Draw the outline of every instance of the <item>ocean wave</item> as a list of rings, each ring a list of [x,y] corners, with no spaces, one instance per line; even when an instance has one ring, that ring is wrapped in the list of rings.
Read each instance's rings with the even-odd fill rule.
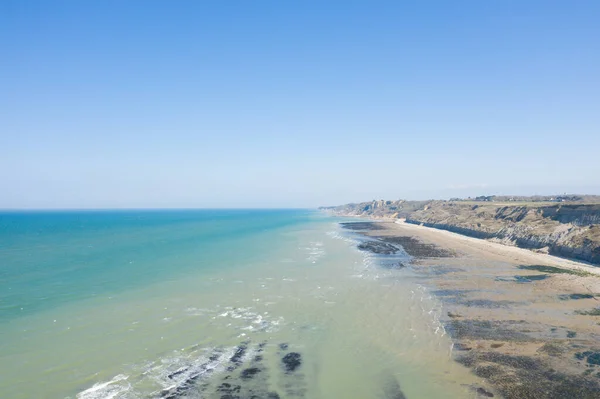
[[[171,355],[157,360],[138,365],[129,366],[120,374],[107,381],[99,382],[76,395],[76,399],[134,399],[147,398],[150,386],[152,391],[149,397],[166,398],[177,398],[186,396],[181,392],[194,389],[198,381],[221,373],[246,362],[256,354],[256,348],[249,347],[247,341],[236,347],[210,347],[202,348],[196,345],[190,348],[173,351]],[[208,316],[212,319],[227,319],[226,325],[241,332],[237,337],[246,339],[254,333],[271,333],[277,331],[284,323],[284,317],[274,317],[268,312],[259,312],[251,307],[229,307],[211,309],[190,307],[184,309],[188,315],[197,316]]]
[[[273,370],[287,376],[301,364],[301,354],[293,353],[293,359],[289,360],[287,343],[267,345],[267,341],[252,342],[251,340],[245,340],[234,346],[227,347],[199,348],[195,346],[185,350],[174,351],[171,355],[143,365],[133,366],[128,375],[120,374],[108,381],[95,384],[90,388],[77,394],[77,399],[107,399],[111,398],[134,399],[149,398],[174,399],[222,396],[228,391],[242,397],[249,397],[257,393],[259,397],[280,397],[269,392],[268,369],[273,363],[262,359],[266,357],[278,356],[283,366]],[[290,381],[301,387],[302,380]]]
[[[193,347],[186,351],[174,351],[172,355],[143,365],[132,366],[129,375],[120,374],[105,382],[96,383],[90,388],[77,394],[76,399],[110,399],[114,398],[133,399],[152,397],[166,398],[171,396],[176,397],[184,391],[192,389],[192,384],[210,375],[211,377],[226,370],[228,364],[238,351],[240,347],[216,348],[208,348],[200,349]],[[239,362],[245,362],[252,355],[251,351],[244,350],[243,356],[235,360]],[[147,391],[148,387],[154,387],[149,396]]]
[[[90,388],[76,395],[76,399],[110,399],[124,396],[131,388],[131,384],[127,381],[129,377],[123,374],[119,374],[109,381],[95,384]]]
[[[311,241],[309,246],[304,248],[303,249],[308,252],[308,256],[306,260],[314,264],[315,263],[326,254],[326,252],[323,247],[323,242],[319,241],[313,241],[312,243]]]
[[[326,235],[334,239],[340,240],[351,244],[357,244],[358,240],[349,237],[338,230],[327,231]]]
[[[355,270],[351,277],[356,278],[363,278],[376,279],[377,275],[364,272],[375,270],[377,265],[377,259],[372,254],[362,251],[357,248],[361,240],[351,236],[347,233],[342,231],[339,224],[335,223],[335,230],[328,231],[326,235],[334,239],[343,241],[362,256],[362,261],[357,270]]]
[[[260,313],[256,311],[251,307],[236,308],[232,307],[226,307],[224,311],[217,315],[212,317],[213,319],[222,318],[227,318],[235,321],[239,320],[245,322],[238,325],[237,328],[241,330],[259,332],[266,332],[271,333],[276,331],[281,326],[284,321],[284,317],[272,318],[269,314],[269,312],[264,312]]]

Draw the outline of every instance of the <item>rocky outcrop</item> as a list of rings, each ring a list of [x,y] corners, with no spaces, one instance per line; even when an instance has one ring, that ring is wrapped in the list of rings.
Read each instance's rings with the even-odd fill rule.
[[[337,215],[345,215],[390,218],[405,218],[406,222],[450,231],[472,237],[497,241],[510,245],[536,250],[564,257],[600,264],[600,205],[594,204],[517,204],[506,204],[490,202],[444,201],[381,201],[367,203],[353,204],[325,209]]]

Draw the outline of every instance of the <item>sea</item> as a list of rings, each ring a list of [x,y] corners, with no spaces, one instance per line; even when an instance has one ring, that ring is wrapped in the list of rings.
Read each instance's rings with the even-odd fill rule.
[[[356,249],[361,237],[339,226],[343,220],[312,210],[88,210],[82,211],[0,212],[0,399],[73,398],[85,399],[108,398],[327,398],[364,399],[471,398],[475,377],[452,359],[452,342],[441,322],[442,307],[429,288],[408,268],[389,267],[394,261],[411,261],[401,250],[396,259],[383,259]]]

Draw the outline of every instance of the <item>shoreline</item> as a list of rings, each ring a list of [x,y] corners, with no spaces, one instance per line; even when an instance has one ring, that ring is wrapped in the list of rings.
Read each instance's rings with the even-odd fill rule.
[[[433,228],[389,220],[363,221],[349,222],[343,226],[384,245],[367,245],[360,249],[373,252],[384,259],[390,251],[390,246],[400,246],[413,258],[409,264],[399,266],[409,268],[416,273],[419,284],[425,284],[439,300],[444,311],[443,323],[454,342],[454,358],[488,383],[493,389],[477,392],[478,397],[503,397],[508,399],[539,398],[600,398],[600,269],[575,261]]]
[[[393,223],[408,229],[413,228],[417,230],[426,231],[436,234],[440,234],[440,237],[447,237],[456,239],[484,247],[491,252],[495,249],[499,251],[505,251],[506,254],[496,253],[500,256],[507,256],[512,253],[517,256],[536,258],[543,262],[567,269],[576,270],[600,276],[600,266],[580,260],[553,255],[514,245],[509,245],[504,243],[483,238],[477,238],[443,229],[421,225],[413,223],[407,223],[404,219],[400,219],[384,217],[368,217],[357,215],[348,215],[342,217],[368,221],[369,222],[380,223]]]
[[[413,229],[427,231],[451,238],[481,246],[490,252],[499,251],[505,251],[505,254],[495,253],[498,255],[510,255],[534,258],[546,263],[552,263],[552,266],[561,267],[567,269],[576,270],[600,276],[600,267],[582,261],[570,259],[548,254],[534,251],[529,249],[501,243],[484,239],[472,237],[466,235],[432,227],[422,226],[396,219],[381,219],[386,222],[391,221],[408,229]]]
[[[342,216],[347,215],[385,219],[403,219],[408,223],[449,231],[476,238],[484,239],[569,259],[591,264],[600,267],[600,202],[584,201],[583,197],[563,198],[558,202],[550,203],[535,201],[527,201],[499,202],[487,197],[475,201],[449,200],[408,201],[404,200],[390,201],[380,200],[319,208],[332,215]]]

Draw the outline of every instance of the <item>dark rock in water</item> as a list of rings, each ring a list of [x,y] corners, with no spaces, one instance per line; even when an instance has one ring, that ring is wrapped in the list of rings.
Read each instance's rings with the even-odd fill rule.
[[[451,319],[446,325],[447,329],[451,336],[457,339],[478,339],[498,341],[519,341],[523,342],[532,340],[532,338],[520,331],[516,330],[524,321],[505,321],[507,322],[470,319]]]
[[[488,397],[494,397],[494,394],[488,391],[481,387],[480,387],[476,389],[477,394],[481,396]]]
[[[544,280],[546,279],[550,276],[546,274],[541,274],[539,275],[535,275],[519,276],[515,276],[515,280],[518,282],[530,282]]]
[[[346,222],[344,223],[340,223],[340,226],[346,229],[357,231],[377,230],[381,230],[385,228],[380,224],[377,222]]]
[[[283,350],[287,350],[289,346],[287,343],[281,343],[279,346],[280,349]]]
[[[407,399],[403,393],[395,377],[390,374],[384,376],[381,384],[381,388],[383,392],[382,399]]]
[[[540,265],[522,265],[517,268],[524,270],[534,270],[540,272],[546,273],[561,274],[582,275],[586,275],[586,273],[578,270],[573,270],[554,267],[550,266]]]
[[[469,307],[497,308],[508,308],[512,306],[521,304],[523,303],[513,301],[503,300],[497,300],[497,301],[485,299],[458,299],[452,302]]]
[[[575,356],[578,360],[583,360],[587,358],[587,362],[588,364],[593,366],[598,365],[600,365],[600,352],[586,351],[584,352],[576,353]]]
[[[589,364],[596,365],[600,365],[600,352],[594,352],[594,353],[588,356],[587,361]]]
[[[221,356],[217,350],[209,359],[211,360],[196,367],[183,367],[168,375],[168,378],[176,381],[176,386],[162,391],[160,397],[164,399],[177,399],[183,397],[189,393],[189,391],[197,390],[199,386],[197,381],[200,377],[205,376],[213,371],[214,364]]]
[[[242,379],[250,379],[256,375],[257,374],[261,372],[261,369],[260,369],[256,367],[251,367],[253,368],[249,368],[242,371],[241,376]]]
[[[433,257],[437,258],[452,257],[456,256],[452,251],[441,248],[433,244],[426,244],[413,237],[405,236],[376,236],[378,237],[373,237],[390,244],[399,245],[411,256],[417,258],[429,258]]]
[[[541,274],[539,275],[525,275],[527,276],[520,275],[516,275],[512,277],[496,277],[494,281],[512,282],[525,283],[530,283],[536,281],[544,280],[550,277],[549,275],[545,274]]]
[[[431,266],[426,269],[422,271],[426,272],[428,275],[439,276],[445,275],[449,274],[454,273],[466,271],[463,269],[455,267],[443,266]]]
[[[292,352],[287,354],[282,358],[282,362],[287,373],[288,372],[292,372],[296,370],[301,364],[302,363],[301,356],[298,352]]]
[[[282,392],[282,397],[293,399],[301,399],[306,397],[308,388],[303,371],[301,367],[302,363],[302,357],[300,353],[294,352],[281,353],[281,372],[279,380],[279,388]]]
[[[270,371],[263,359],[264,353],[257,353],[262,349],[267,347],[267,342],[253,345],[246,341],[235,347],[232,354],[226,356],[223,349],[218,349],[211,353],[210,360],[202,364],[191,364],[176,370],[170,370],[169,379],[173,381],[173,386],[158,393],[161,399],[202,398],[207,397],[225,399],[280,399],[280,394],[274,391],[274,387],[270,387]],[[279,388],[285,388],[286,397],[300,399],[305,397],[306,388],[303,384],[303,376],[301,372],[294,373],[302,363],[301,354],[294,352],[285,352],[281,354],[282,367],[279,372],[288,381]],[[219,362],[227,362],[227,371],[217,379],[211,377]],[[251,348],[258,350],[253,356],[249,356]],[[288,344],[284,343],[279,347],[287,350]]]
[[[217,388],[217,392],[221,393],[222,394],[221,398],[228,398],[226,399],[238,398],[240,397],[236,395],[240,393],[241,387],[240,385],[234,385],[227,383],[223,383]]]
[[[587,310],[576,310],[575,312],[576,314],[592,316],[600,316],[600,308],[593,308],[595,309]]]
[[[573,300],[586,299],[590,299],[594,298],[594,295],[590,294],[580,293],[574,293],[572,294],[562,294],[557,297],[561,300]]]
[[[546,362],[535,356],[511,355],[494,352],[470,352],[457,359],[461,363],[472,368],[477,376],[488,379],[505,399],[521,399],[525,398],[540,399],[559,399],[566,398],[597,399],[600,391],[600,384],[595,380],[583,375],[569,374],[555,370]]]
[[[398,248],[390,244],[384,242],[376,241],[367,241],[359,244],[358,249],[371,252],[376,254],[385,255],[389,255],[397,253],[399,250]]]
[[[189,369],[189,367],[183,367],[185,368],[181,368],[174,372],[168,375],[168,378],[171,379],[172,379],[178,375],[182,374],[183,373]],[[219,356],[217,355],[217,360]]]
[[[178,395],[176,392],[172,392],[172,390],[170,389],[166,389],[161,392],[160,397],[162,399],[175,399],[179,396]]]
[[[235,365],[239,365],[248,348],[248,343],[241,343],[236,349],[233,356],[230,359],[231,362],[237,364]]]
[[[381,265],[381,267],[389,270],[399,270],[404,268],[407,266],[402,262],[398,262],[388,263],[382,262]]]
[[[472,347],[466,345],[461,343],[455,343],[453,347],[455,350],[460,351],[468,351],[472,350]]]

